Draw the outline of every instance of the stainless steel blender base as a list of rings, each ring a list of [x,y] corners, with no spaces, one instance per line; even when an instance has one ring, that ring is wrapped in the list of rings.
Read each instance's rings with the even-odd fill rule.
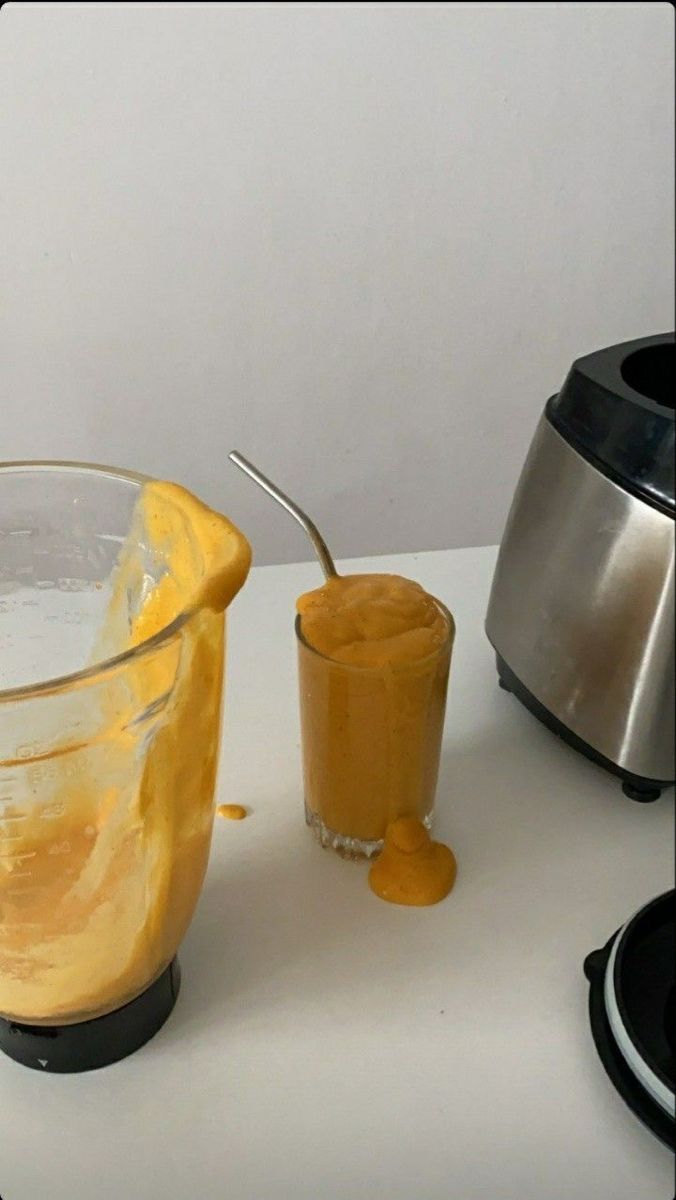
[[[623,769],[600,753],[569,729],[528,691],[500,656],[496,653],[496,664],[500,686],[506,691],[512,693],[524,706],[530,712],[548,728],[569,745],[622,781],[622,789],[629,798],[638,802],[647,803],[659,799],[663,790],[673,787],[674,780],[654,779],[637,776]]]

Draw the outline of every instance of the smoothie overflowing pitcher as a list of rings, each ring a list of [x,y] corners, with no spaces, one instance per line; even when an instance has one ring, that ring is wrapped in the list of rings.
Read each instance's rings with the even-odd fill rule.
[[[232,524],[180,487],[108,469],[54,464],[10,464],[0,467],[0,1046],[19,1060],[51,1070],[87,1069],[124,1056],[153,1034],[172,1008],[179,984],[175,955],[193,914],[205,873],[213,822],[223,675],[225,609],[245,581],[251,557],[247,541]]]

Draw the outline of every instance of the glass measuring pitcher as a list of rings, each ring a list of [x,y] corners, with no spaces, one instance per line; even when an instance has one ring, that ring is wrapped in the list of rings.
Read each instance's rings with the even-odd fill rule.
[[[176,568],[138,522],[138,504],[147,480],[129,473],[72,464],[0,464],[0,1017],[32,1026],[70,1025],[111,1013],[143,993],[171,962],[191,919],[205,873],[212,831],[223,672],[224,612],[212,607],[181,607],[182,572],[199,568],[200,547],[185,520]],[[133,635],[138,613],[160,594],[169,618],[151,637]],[[134,570],[119,578],[122,547],[133,556]]]

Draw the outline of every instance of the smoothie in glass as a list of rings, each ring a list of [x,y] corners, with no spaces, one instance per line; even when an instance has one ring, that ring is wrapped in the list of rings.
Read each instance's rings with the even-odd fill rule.
[[[337,576],[298,600],[297,630],[306,818],[324,844],[349,857],[371,856],[381,851],[387,826],[402,818],[415,818],[429,828],[432,820],[455,622],[448,610],[417,583],[393,574]]]

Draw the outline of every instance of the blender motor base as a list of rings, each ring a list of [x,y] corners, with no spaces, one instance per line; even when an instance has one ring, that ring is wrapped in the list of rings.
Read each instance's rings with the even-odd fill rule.
[[[657,780],[644,778],[628,772],[611,761],[567,727],[552,713],[525,687],[500,655],[496,651],[496,661],[499,685],[505,691],[513,694],[538,720],[569,745],[580,752],[591,761],[601,766],[622,781],[622,790],[626,796],[637,802],[648,803],[659,799],[663,790],[674,786],[674,780]]]
[[[50,1027],[23,1024],[0,1018],[0,1050],[18,1063],[46,1073],[77,1073],[100,1068],[121,1060],[140,1048],[158,1032],[173,1010],[180,988],[180,968],[176,957],[147,990],[121,1008],[103,1016],[76,1024]]]

